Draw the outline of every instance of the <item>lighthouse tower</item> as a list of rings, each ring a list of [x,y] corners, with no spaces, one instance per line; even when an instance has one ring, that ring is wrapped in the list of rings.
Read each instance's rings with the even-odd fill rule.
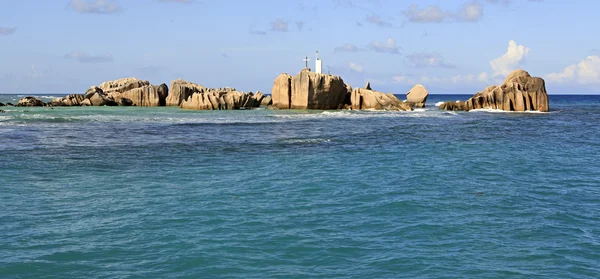
[[[322,62],[319,58],[318,55],[319,53],[317,49],[316,53],[315,68],[315,72],[320,74],[321,72],[322,74]]]

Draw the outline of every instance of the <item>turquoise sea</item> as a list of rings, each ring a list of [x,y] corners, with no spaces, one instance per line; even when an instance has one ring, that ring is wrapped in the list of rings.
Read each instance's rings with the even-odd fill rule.
[[[434,95],[428,99],[428,108],[411,112],[343,111],[282,111],[262,109],[239,111],[190,111],[177,108],[101,107],[43,108],[0,107],[7,112],[0,114],[0,278],[600,278],[600,96],[550,95],[550,113],[462,112],[437,111],[435,102],[466,99],[470,96]],[[0,102],[17,102],[19,95],[0,95]]]

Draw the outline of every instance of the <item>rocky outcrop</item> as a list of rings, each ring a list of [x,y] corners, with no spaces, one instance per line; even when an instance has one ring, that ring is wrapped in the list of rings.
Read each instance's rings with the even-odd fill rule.
[[[275,79],[271,94],[272,98],[273,106],[280,109],[291,109],[291,96],[292,92],[291,89],[291,85],[292,77],[286,73],[281,74]]]
[[[19,100],[17,104],[18,107],[32,107],[45,106],[46,104],[40,99],[36,97],[28,96]]]
[[[170,87],[171,91],[166,100],[166,106],[179,106],[182,102],[195,93],[198,93],[206,89],[204,86],[190,82],[180,79],[176,80],[173,80]]]
[[[82,102],[85,100],[85,96],[81,94],[71,94],[61,98],[56,98],[52,100],[49,104],[49,105],[54,106],[81,106]]]
[[[204,89],[197,93],[193,94],[181,102],[180,107],[184,109],[207,110],[226,110],[247,109],[259,107],[263,96],[261,93],[254,94],[250,92],[249,93],[239,92],[231,88],[220,88],[218,89]]]
[[[0,102],[0,108],[2,106],[6,106],[4,103]]]
[[[347,92],[346,86],[342,79],[338,76],[311,72],[310,69],[304,69],[294,77],[284,73],[278,76],[275,80],[274,85],[272,90],[273,106],[282,109],[321,109],[325,110],[332,109],[339,109],[343,107]]]
[[[444,110],[469,111],[475,109],[494,109],[508,111],[515,111],[519,112],[526,111],[536,111],[545,112],[549,111],[549,104],[544,79],[537,77],[531,77],[529,73],[523,70],[517,70],[510,73],[503,84],[499,86],[489,86],[481,92],[476,93],[474,96],[465,101],[451,102],[445,102],[437,108]]]
[[[123,103],[127,103],[129,101],[121,102],[121,99],[125,98],[131,100],[134,106],[162,106],[166,105],[166,99],[168,95],[168,88],[166,84],[162,84],[157,86],[152,85],[146,80],[140,80],[136,78],[125,78],[116,80],[104,82],[98,87],[92,87],[86,91],[85,98],[90,100],[91,105],[95,105],[95,103],[104,103],[99,101],[98,97],[108,100],[112,99],[115,104]],[[96,102],[91,101],[93,96],[96,96]]]
[[[406,98],[406,103],[408,103],[411,107],[416,108],[424,108],[428,95],[428,91],[423,85],[419,84],[417,84],[408,92],[406,94],[407,100]]]
[[[320,109],[324,110],[333,109],[339,109],[343,108],[343,104],[347,91],[346,86],[341,77],[332,75],[315,73],[308,70],[304,70],[292,78],[291,85],[291,109]]]
[[[96,86],[92,86],[85,92],[84,97],[85,99],[89,99],[90,97],[96,93],[104,94],[103,90]]]
[[[272,97],[272,96],[268,95],[270,96],[267,96],[262,100],[260,105],[263,106],[269,106],[273,104]]]
[[[84,99],[80,103],[81,106],[117,106],[118,104],[114,99],[114,98],[104,93],[102,89],[96,86],[93,86],[88,89],[84,95]]]
[[[367,109],[384,110],[409,111],[413,109],[406,103],[400,100],[391,93],[387,94],[369,89],[368,90],[366,85],[365,88],[356,88],[352,91],[351,100],[351,108],[354,110],[363,110]]]

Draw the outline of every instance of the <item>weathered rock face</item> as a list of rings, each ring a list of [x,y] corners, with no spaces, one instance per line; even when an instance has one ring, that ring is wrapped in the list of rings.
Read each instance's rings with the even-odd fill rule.
[[[275,79],[271,94],[273,103],[272,105],[280,109],[291,109],[291,96],[292,92],[291,89],[291,85],[292,77],[286,73],[281,74]]]
[[[536,111],[545,112],[549,111],[549,104],[544,79],[537,77],[531,77],[528,72],[521,70],[517,70],[510,73],[503,84],[499,86],[489,86],[481,92],[476,93],[474,96],[463,102],[446,102],[439,106],[439,109],[446,110],[452,110],[467,111],[475,109],[495,109],[507,111]]]
[[[406,101],[411,107],[416,108],[421,108],[425,107],[425,105],[428,95],[428,91],[423,85],[419,84],[416,84],[410,91],[406,93],[407,100]]]
[[[123,78],[111,81],[107,81],[102,83],[99,87],[103,92],[107,94],[115,92],[121,93],[137,88],[139,88],[150,85],[149,81],[144,80],[140,80],[132,77]]]
[[[251,92],[247,93],[239,92],[234,89],[228,88],[222,88],[218,89],[204,89],[197,93],[193,94],[186,99],[182,101],[180,107],[184,109],[207,110],[225,110],[246,109],[259,107],[262,99],[262,93],[252,94]]]
[[[166,84],[163,84],[156,86],[151,85],[148,81],[135,78],[125,78],[116,80],[104,82],[98,87],[92,87],[86,91],[85,98],[90,100],[91,105],[95,105],[91,98],[96,95],[104,95],[108,96],[108,99],[112,99],[116,104],[121,103],[121,99],[124,98],[131,100],[135,106],[162,106],[166,105],[166,99],[168,95],[168,88]]]
[[[119,106],[132,106],[134,105],[132,100],[125,98],[121,98],[118,103]]]
[[[178,106],[185,100],[193,94],[198,93],[206,89],[204,86],[200,85],[180,79],[171,81],[171,91],[166,100],[166,106]]]
[[[291,85],[291,109],[321,109],[325,110],[332,109],[338,109],[343,108],[345,98],[347,91],[346,85],[340,77],[331,75],[314,73],[308,70],[304,70],[292,78]]]
[[[386,94],[372,90],[367,89],[363,88],[356,88],[352,91],[351,100],[351,108],[355,110],[375,109],[376,110],[393,110],[408,111],[412,110],[410,106],[406,103],[400,100],[392,94]]]
[[[81,104],[85,99],[84,95],[80,94],[71,94],[61,98],[56,98],[52,100],[49,104],[49,105],[54,106],[80,106]]]
[[[35,97],[28,96],[19,100],[17,104],[18,107],[28,107],[43,106],[47,105],[40,99]]]
[[[85,92],[84,97],[85,99],[89,99],[90,97],[96,93],[104,94],[103,90],[96,86],[92,86]]]
[[[273,104],[272,100],[272,96],[268,95],[270,96],[267,96],[262,100],[260,105],[263,106],[269,106]]]
[[[131,100],[135,106],[165,106],[168,93],[168,88],[166,84],[162,84],[158,86],[149,85],[137,88],[132,89],[121,93],[115,92],[109,93],[108,96],[112,97],[116,102],[120,102],[120,99],[125,98]]]
[[[285,73],[278,76],[275,80],[272,92],[273,106],[282,109],[338,109],[343,108],[348,90],[342,79],[338,76],[311,72],[310,69],[304,69],[299,73],[293,77]]]
[[[83,101],[82,101],[81,105],[88,106],[117,106],[118,104],[114,99],[106,94],[98,92],[96,92]]]

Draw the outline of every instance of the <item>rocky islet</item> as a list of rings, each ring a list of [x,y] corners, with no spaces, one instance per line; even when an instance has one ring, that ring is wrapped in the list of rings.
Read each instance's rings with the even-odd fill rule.
[[[275,78],[270,96],[259,92],[243,92],[230,87],[220,88],[210,88],[191,82],[180,79],[171,81],[170,88],[165,84],[153,85],[148,81],[130,77],[104,82],[97,86],[92,86],[83,94],[71,94],[61,98],[56,98],[47,103],[36,97],[28,96],[19,100],[17,106],[27,107],[46,106],[177,106],[183,109],[204,110],[226,110],[249,109],[263,106],[273,109],[306,109],[329,110],[343,109],[360,110],[385,110],[408,111],[425,106],[429,92],[423,85],[417,84],[406,93],[406,100],[400,100],[394,94],[375,91],[368,82],[363,88],[353,88],[344,82],[340,76],[312,72],[306,67],[294,76],[284,72]],[[537,77],[533,77],[525,70],[516,70],[509,74],[502,85],[488,87],[465,101],[445,102],[437,107],[442,110],[467,111],[475,109],[492,109],[508,111],[537,111],[546,112],[550,109],[544,79]]]

